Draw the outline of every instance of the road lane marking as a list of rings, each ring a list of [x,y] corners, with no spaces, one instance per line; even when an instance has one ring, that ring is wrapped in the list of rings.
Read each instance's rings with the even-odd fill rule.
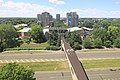
[[[25,62],[25,61],[21,59],[20,62]]]
[[[40,59],[40,62],[46,62],[42,59]]]
[[[35,60],[31,59],[30,60],[31,62],[35,62]]]
[[[27,59],[25,59],[26,62],[31,62]]]
[[[19,63],[21,61],[18,60],[14,60]]]
[[[49,59],[45,59],[45,61],[51,61]]]
[[[14,61],[12,60],[9,61],[12,63],[14,63]]]
[[[61,61],[59,59],[55,59],[55,61]]]
[[[3,63],[2,59],[1,61],[0,59],[0,63]]]
[[[40,62],[40,60],[36,59],[35,60],[36,62]]]
[[[7,60],[5,60],[5,63],[9,63],[9,61]]]
[[[60,59],[61,61],[65,61],[65,59]]]
[[[50,61],[56,61],[54,59],[50,59]]]

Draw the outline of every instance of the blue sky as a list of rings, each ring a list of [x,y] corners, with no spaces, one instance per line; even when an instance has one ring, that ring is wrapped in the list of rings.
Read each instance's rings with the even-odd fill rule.
[[[99,18],[120,18],[120,0],[0,0],[0,17],[36,17],[36,14],[41,13],[46,11],[53,15],[55,18],[55,14],[60,13],[62,17],[65,17],[67,12],[77,12],[80,17],[94,18],[98,17]]]

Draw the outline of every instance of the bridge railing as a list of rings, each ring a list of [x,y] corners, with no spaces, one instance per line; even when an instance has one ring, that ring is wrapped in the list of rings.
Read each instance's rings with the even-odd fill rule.
[[[71,73],[73,80],[89,80],[89,79],[86,73],[82,64],[79,60],[75,52],[71,47],[69,43],[66,42],[63,36],[61,38],[61,44],[64,51],[66,55],[68,61],[69,67],[71,71]]]

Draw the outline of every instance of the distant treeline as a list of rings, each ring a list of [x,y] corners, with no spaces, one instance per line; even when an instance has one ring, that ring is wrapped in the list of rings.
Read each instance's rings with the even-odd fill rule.
[[[28,25],[37,23],[37,19],[35,18],[0,18],[0,24],[13,24],[14,25],[23,23],[28,24]]]

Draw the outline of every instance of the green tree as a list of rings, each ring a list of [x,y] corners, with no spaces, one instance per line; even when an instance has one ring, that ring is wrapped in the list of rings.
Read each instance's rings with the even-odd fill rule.
[[[34,72],[32,71],[33,70],[28,67],[24,67],[16,63],[9,63],[5,65],[4,65],[0,71],[0,80],[36,80],[34,77]]]
[[[66,25],[65,25],[63,20],[54,21],[57,23],[55,23],[55,27],[66,27]]]
[[[60,40],[59,37],[58,33],[56,31],[52,31],[49,35],[49,38],[48,43],[52,46],[58,46],[60,41],[58,40]]]
[[[81,43],[82,45],[82,38],[81,40],[80,34],[79,34],[75,31],[73,32],[69,32],[65,35],[66,39],[66,40],[71,46],[71,47],[76,49],[78,47],[75,47],[80,45]],[[79,44],[77,45],[76,44],[77,42]]]
[[[112,43],[113,45],[114,40],[119,37],[120,37],[120,27],[114,26],[109,26],[108,29],[108,31],[110,35],[110,40]]]
[[[106,40],[108,41],[105,41],[104,46],[108,48],[112,47],[112,44],[110,40]]]
[[[114,46],[118,48],[120,48],[120,37],[118,37],[118,38],[114,40]]]
[[[30,33],[31,38],[37,43],[41,43],[46,41],[45,36],[44,36],[42,27],[39,25],[32,25],[32,27]]]
[[[96,48],[102,48],[102,40],[98,38],[93,41],[95,49]]]
[[[74,49],[81,50],[82,48],[82,46],[77,42],[75,42],[73,46]]]
[[[94,24],[92,20],[84,20],[81,24],[80,26],[82,27],[93,28],[93,24]]]
[[[16,40],[17,36],[17,33],[14,27],[12,26],[14,25],[8,24],[0,24],[0,47],[3,48],[7,48],[16,47],[18,44],[18,40]]]
[[[101,39],[102,43],[103,46],[106,40],[107,41],[109,39],[109,35],[107,30],[105,29],[98,28],[100,29],[96,29],[89,35],[93,35],[92,36],[93,39],[97,39],[97,38]]]
[[[94,47],[93,43],[90,37],[89,36],[87,37],[83,40],[83,44],[84,48],[86,48],[90,49]]]

